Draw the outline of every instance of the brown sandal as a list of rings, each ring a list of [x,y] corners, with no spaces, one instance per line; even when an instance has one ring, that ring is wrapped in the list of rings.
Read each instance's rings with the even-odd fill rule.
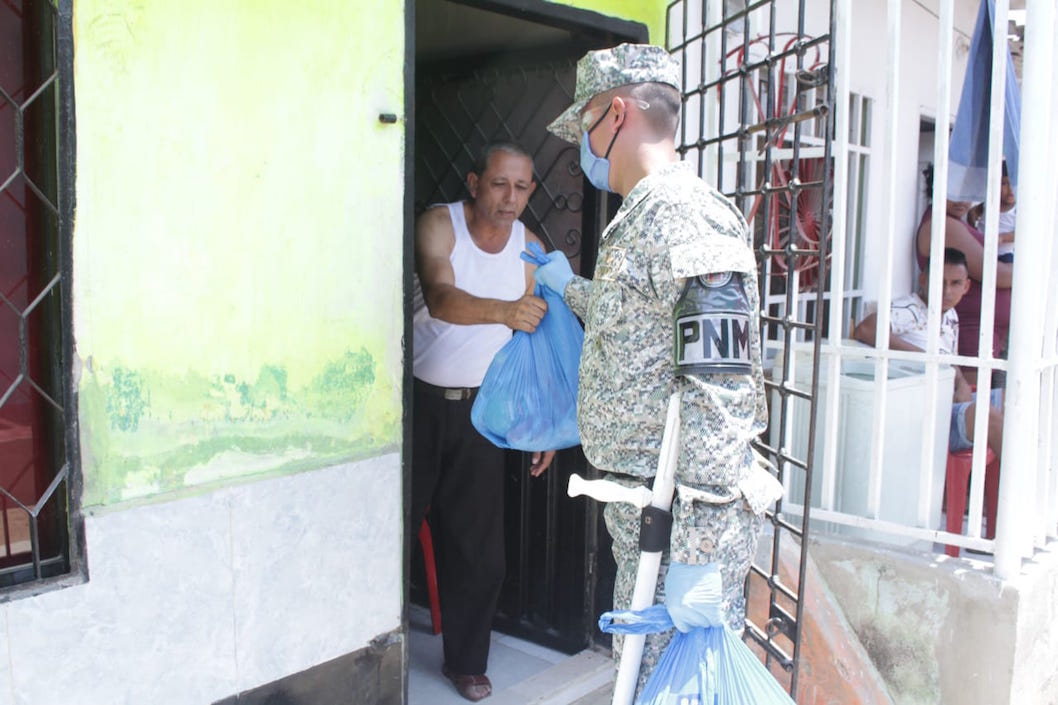
[[[442,669],[443,675],[451,681],[459,694],[468,700],[476,702],[490,696],[492,692],[491,682],[486,675],[465,675],[452,673],[445,665]]]

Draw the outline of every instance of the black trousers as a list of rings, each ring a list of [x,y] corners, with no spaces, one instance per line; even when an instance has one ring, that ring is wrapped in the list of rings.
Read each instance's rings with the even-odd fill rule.
[[[428,507],[435,552],[440,600],[445,664],[452,672],[460,674],[484,674],[487,668],[492,622],[497,606],[505,572],[504,539],[504,453],[478,433],[469,420],[473,397],[458,400],[446,399],[438,389],[415,380],[413,402],[412,515],[408,531],[415,535]]]

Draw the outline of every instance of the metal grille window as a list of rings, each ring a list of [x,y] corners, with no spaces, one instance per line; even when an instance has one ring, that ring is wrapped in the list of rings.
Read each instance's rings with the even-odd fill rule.
[[[683,64],[684,108],[678,140],[684,159],[696,163],[703,178],[733,199],[746,216],[754,236],[759,261],[767,378],[773,422],[761,450],[777,464],[781,481],[796,472],[810,488],[813,447],[793,449],[790,439],[797,404],[802,418],[813,419],[816,400],[819,349],[830,307],[825,294],[829,285],[831,232],[841,230],[832,222],[835,186],[847,181],[830,152],[836,129],[832,34],[833,2],[780,1],[772,0],[678,0],[669,5],[667,47]],[[764,657],[771,670],[793,694],[798,692],[798,665],[806,563],[802,548],[808,525],[808,512],[792,521],[781,502],[769,516],[770,558],[752,567],[747,585],[747,639]],[[807,346],[808,356],[791,355],[797,346]]]
[[[849,337],[851,322],[861,320],[865,313],[863,306],[863,270],[864,236],[866,225],[867,199],[871,158],[871,123],[873,112],[873,99],[850,92],[848,114],[848,147],[847,226],[845,244],[845,259],[846,287],[843,292],[844,304],[842,308],[847,314],[842,326],[843,337]],[[828,296],[832,295],[833,287],[829,287]]]
[[[61,7],[47,0],[0,1],[0,588],[31,583],[72,571],[71,538],[80,532],[71,530],[71,470],[75,445],[75,410],[71,404],[70,357],[69,231],[71,207],[71,132],[68,127],[73,102],[69,71],[72,45],[69,2]]]

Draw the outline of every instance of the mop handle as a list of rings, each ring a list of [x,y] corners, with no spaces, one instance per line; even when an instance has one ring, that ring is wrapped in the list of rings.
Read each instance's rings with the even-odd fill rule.
[[[666,512],[670,511],[675,485],[675,472],[679,452],[679,392],[670,396],[656,475],[653,484],[651,505]],[[632,705],[635,694],[645,642],[645,635],[624,635],[622,653],[615,682],[612,705]],[[630,606],[630,610],[641,610],[653,604],[661,562],[662,552],[641,552],[636,581]]]

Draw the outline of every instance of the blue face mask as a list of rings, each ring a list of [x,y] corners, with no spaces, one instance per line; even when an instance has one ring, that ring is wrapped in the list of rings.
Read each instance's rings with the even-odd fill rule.
[[[612,192],[609,183],[610,162],[607,158],[599,157],[592,153],[589,141],[589,131],[585,130],[582,136],[580,154],[580,165],[583,172],[593,186],[602,191]]]
[[[592,153],[589,140],[589,136],[603,120],[612,107],[608,105],[605,112],[599,117],[591,127],[583,131],[580,153],[580,165],[583,172],[594,187],[602,191],[612,192],[609,183],[610,162],[608,156],[614,145],[619,129],[614,135],[604,157],[599,157]]]

